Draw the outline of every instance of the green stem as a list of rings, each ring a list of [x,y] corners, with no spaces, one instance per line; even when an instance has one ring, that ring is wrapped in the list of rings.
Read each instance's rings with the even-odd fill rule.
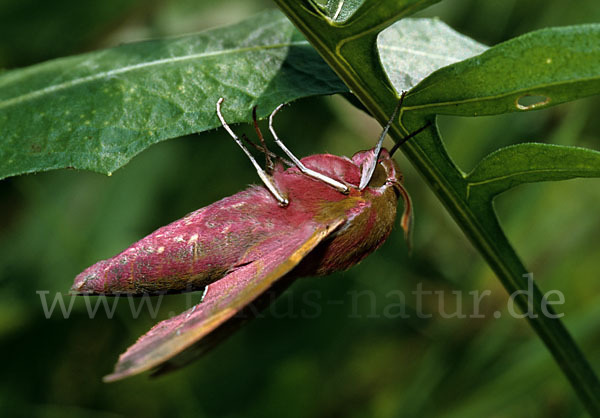
[[[508,241],[499,224],[490,199],[487,206],[474,207],[467,202],[465,193],[453,187],[453,182],[447,182],[443,174],[447,170],[439,170],[439,166],[430,164],[428,152],[425,156],[421,147],[413,142],[410,146],[402,147],[405,153],[442,201],[459,226],[478,250],[496,274],[507,291],[511,295],[520,290],[527,291],[529,284],[526,278],[527,270]],[[546,305],[546,313],[542,308],[544,302],[542,293],[533,281],[532,286],[532,304],[523,293],[513,299],[522,312],[531,313],[526,318],[536,333],[542,340],[569,381],[590,415],[596,417],[600,417],[600,382],[586,358],[560,319],[553,317],[554,312]],[[396,141],[402,139],[402,134],[398,135],[398,130],[391,133]]]

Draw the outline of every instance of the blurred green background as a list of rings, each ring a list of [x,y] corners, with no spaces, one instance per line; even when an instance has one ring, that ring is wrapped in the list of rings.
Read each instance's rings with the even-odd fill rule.
[[[297,281],[261,318],[252,322],[206,356],[185,369],[155,380],[142,376],[111,384],[101,383],[101,377],[111,371],[118,355],[156,322],[146,310],[135,320],[125,299],[119,303],[112,320],[102,311],[90,320],[83,300],[76,299],[69,320],[56,313],[46,320],[37,290],[49,290],[49,303],[58,291],[66,294],[76,274],[99,259],[110,257],[141,237],[191,211],[258,182],[249,162],[222,130],[156,144],[111,177],[68,170],[11,178],[0,183],[0,354],[3,359],[0,393],[1,416],[51,417],[186,416],[397,417],[573,417],[586,416],[564,377],[524,320],[512,318],[506,310],[508,295],[429,189],[402,156],[398,157],[414,202],[416,217],[413,255],[409,256],[399,227],[380,250],[349,271],[325,278],[307,278]],[[526,185],[503,195],[496,202],[507,233],[544,292],[555,288],[565,295],[565,304],[557,308],[596,369],[600,371],[600,179]],[[0,1],[0,69],[10,69],[57,57],[143,39],[182,34],[237,21],[272,5],[269,1],[129,0],[78,1],[4,0]],[[451,156],[467,171],[482,157],[498,147],[527,140],[600,148],[599,98],[595,97],[532,113],[486,118],[443,118],[440,122]],[[444,2],[419,14],[439,17],[459,31],[490,45],[538,28],[600,21],[598,0],[579,0],[576,5],[559,0],[457,0]],[[381,129],[372,119],[337,96],[296,101],[278,119],[278,132],[298,156],[326,152],[347,155],[372,146]],[[463,313],[473,313],[471,290],[491,290],[479,307],[485,318],[444,318],[444,313],[456,312],[456,291],[461,293]],[[160,307],[159,320],[186,309],[186,296],[165,297]],[[432,318],[417,318],[414,292],[418,288],[444,292],[426,297],[422,310]],[[407,319],[383,314],[399,311],[397,291],[405,295]],[[251,134],[249,124],[235,129]]]

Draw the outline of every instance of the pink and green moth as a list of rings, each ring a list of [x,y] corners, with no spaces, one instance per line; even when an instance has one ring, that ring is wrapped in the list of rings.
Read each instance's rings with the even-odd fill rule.
[[[253,111],[254,124],[267,160],[266,169],[262,169],[227,123],[221,113],[222,97],[217,103],[217,115],[222,125],[249,157],[264,185],[254,186],[195,211],[176,221],[155,231],[112,258],[95,263],[76,277],[72,289],[75,294],[110,295],[123,294],[134,295],[155,294],[205,289],[202,302],[180,314],[157,324],[121,355],[113,373],[105,377],[105,381],[113,381],[152,369],[158,374],[179,367],[202,353],[229,334],[243,322],[245,309],[262,307],[261,297],[268,289],[280,293],[296,278],[304,276],[321,276],[352,267],[377,249],[388,237],[395,222],[398,199],[402,196],[404,207],[401,224],[408,239],[413,215],[410,198],[402,184],[403,178],[391,154],[381,145],[401,104],[401,99],[374,149],[358,152],[350,158],[326,154],[313,155],[298,160],[282,143],[273,129],[273,118],[282,106],[277,107],[269,117],[269,128],[275,141],[291,161],[287,170],[280,161],[274,164],[264,142]]]

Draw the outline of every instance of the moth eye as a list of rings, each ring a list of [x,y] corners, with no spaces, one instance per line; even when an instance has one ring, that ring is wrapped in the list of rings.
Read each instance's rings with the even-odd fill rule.
[[[384,185],[387,179],[387,172],[385,168],[384,168],[380,162],[376,166],[375,170],[371,179],[368,185],[368,187],[376,188],[380,187]]]

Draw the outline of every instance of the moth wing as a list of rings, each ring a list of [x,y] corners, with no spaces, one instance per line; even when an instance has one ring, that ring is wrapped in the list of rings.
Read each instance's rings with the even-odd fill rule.
[[[256,299],[279,279],[293,269],[304,257],[343,223],[346,219],[340,218],[326,224],[308,224],[303,228],[286,237],[286,242],[275,251],[270,251],[254,261],[239,267],[221,279],[207,286],[206,292],[202,302],[179,315],[158,323],[120,356],[113,373],[104,377],[104,381],[108,382],[117,380],[152,369],[161,365],[188,348],[233,317],[242,309]]]

